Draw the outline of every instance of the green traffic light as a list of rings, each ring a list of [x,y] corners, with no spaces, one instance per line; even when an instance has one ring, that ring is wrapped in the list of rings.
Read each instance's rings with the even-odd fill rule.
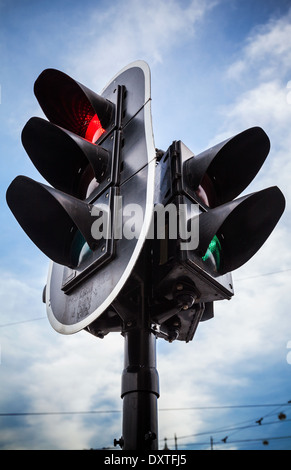
[[[211,241],[205,254],[202,258],[202,260],[206,262],[211,259],[212,260],[214,260],[216,266],[216,270],[219,271],[220,266],[221,262],[221,245],[219,240],[217,236],[214,236],[214,237]]]
[[[88,259],[89,259],[93,252],[92,251],[80,231],[77,231],[73,239],[71,246],[71,250],[72,266],[75,267],[79,267],[82,263]]]

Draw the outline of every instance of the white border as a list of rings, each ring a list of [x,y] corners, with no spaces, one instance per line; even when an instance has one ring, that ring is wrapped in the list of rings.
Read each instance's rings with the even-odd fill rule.
[[[149,66],[145,61],[141,60],[138,60],[131,63],[118,72],[103,89],[100,94],[103,94],[109,86],[112,83],[124,72],[132,68],[138,67],[138,68],[142,69],[143,72],[145,77],[145,99],[144,103],[146,103],[150,98],[151,100],[151,74]]]
[[[134,250],[127,266],[123,274],[111,293],[99,307],[87,317],[74,325],[64,325],[56,319],[51,308],[50,297],[51,277],[54,262],[50,263],[47,282],[46,293],[46,303],[48,319],[52,327],[58,332],[66,335],[73,334],[83,329],[95,320],[107,309],[117,296],[128,279],[137,261],[143,246],[151,224],[154,202],[156,155],[152,127],[152,122],[150,101],[150,70],[148,64],[143,61],[137,61],[130,64],[119,72],[110,82],[111,84],[119,74],[133,67],[138,67],[143,70],[145,77],[145,100],[146,106],[144,107],[145,131],[149,159],[148,164],[147,186],[146,207],[142,229]]]

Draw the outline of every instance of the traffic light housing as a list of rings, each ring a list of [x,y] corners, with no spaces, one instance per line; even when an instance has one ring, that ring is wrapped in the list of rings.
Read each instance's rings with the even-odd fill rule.
[[[175,207],[179,218],[178,237],[171,237],[170,223],[168,219],[167,235],[164,239],[156,240],[154,261],[155,265],[155,286],[157,295],[160,299],[160,304],[171,310],[172,305],[177,305],[177,300],[184,293],[185,302],[184,309],[169,318],[164,311],[166,329],[172,328],[174,321],[182,331],[184,322],[184,334],[180,334],[178,339],[188,340],[192,339],[199,322],[213,317],[213,302],[217,300],[230,299],[234,293],[231,272],[246,263],[262,246],[277,224],[285,208],[285,199],[278,187],[273,187],[237,198],[247,187],[261,168],[269,152],[270,144],[268,137],[260,127],[254,127],[220,143],[196,156],[180,141],[174,141],[159,161],[158,180],[160,190],[156,199],[157,203],[167,207]],[[185,310],[188,318],[185,323]]]
[[[45,296],[49,320],[54,328],[61,333],[70,334],[85,328],[102,315],[115,299],[130,275],[143,247],[153,211],[155,156],[151,118],[150,72],[146,63],[138,61],[125,68],[115,76],[99,95],[62,72],[50,68],[41,73],[34,85],[34,92],[42,109],[48,120],[36,117],[31,118],[22,131],[23,145],[32,162],[49,185],[34,181],[24,176],[16,177],[7,190],[7,202],[17,220],[29,237],[51,260]],[[136,204],[143,209],[142,217],[131,222],[130,213],[123,208],[130,208],[131,204]],[[133,237],[124,236],[125,226],[129,231],[134,224]]]

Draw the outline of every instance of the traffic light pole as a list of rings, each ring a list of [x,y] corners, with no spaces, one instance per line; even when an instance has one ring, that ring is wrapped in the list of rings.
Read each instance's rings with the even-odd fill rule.
[[[150,303],[152,286],[151,279],[151,265],[150,246],[146,245],[137,264],[133,278],[129,283],[130,287],[122,303],[127,312],[119,305],[123,311],[123,327],[122,334],[124,338],[124,367],[121,384],[121,397],[123,401],[123,417],[122,436],[119,441],[114,441],[115,445],[119,444],[123,450],[137,450],[141,451],[158,450],[158,420],[157,401],[159,397],[159,379],[156,367],[156,335],[151,326],[151,322],[149,303]],[[130,303],[130,292],[132,292],[135,299],[134,303]]]
[[[150,331],[147,315],[142,315],[142,324],[139,326],[128,327],[124,333],[125,346],[124,353],[124,368],[122,378],[122,387],[121,396],[123,400],[123,429],[122,446],[123,450],[158,450],[158,425],[157,402],[159,395],[159,384],[158,375],[156,367],[156,337],[154,333]]]

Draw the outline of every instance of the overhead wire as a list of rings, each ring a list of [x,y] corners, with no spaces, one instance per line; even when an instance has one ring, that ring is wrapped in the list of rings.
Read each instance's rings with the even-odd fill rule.
[[[287,268],[287,269],[275,271],[264,273],[259,274],[251,276],[250,276],[243,278],[239,278],[235,280],[235,282],[239,282],[242,281],[256,278],[261,277],[272,275],[289,272],[291,271],[291,268]]]
[[[290,435],[286,436],[276,436],[260,438],[239,439],[237,440],[227,442],[228,445],[231,445],[241,443],[249,443],[262,442],[262,443],[266,442],[266,443],[273,440],[282,440],[286,439],[287,440],[291,439]],[[190,446],[194,447],[195,446],[209,446],[209,442],[201,442],[199,443],[189,443],[185,444],[189,447]],[[217,441],[213,441],[213,445],[218,446],[224,446],[224,443]]]
[[[226,442],[226,441],[242,430],[256,427],[257,428],[259,424],[259,426],[271,424],[270,422],[263,422],[263,420],[267,417],[276,413],[277,412],[278,414],[278,410],[282,409],[281,405],[274,407],[276,408],[267,413],[263,416],[259,418],[254,420],[255,419],[245,421],[245,423],[249,423],[249,424],[238,428],[233,430],[233,432],[229,435],[225,436],[225,438],[221,440]],[[279,422],[275,421],[272,424],[276,424]]]
[[[14,326],[20,324],[26,323],[33,322],[46,319],[48,318],[45,316],[42,317],[39,317],[31,319],[24,320],[13,322],[8,323],[4,324],[0,324],[0,328],[6,327],[9,326]]]
[[[187,439],[191,437],[196,437],[206,435],[211,436],[215,434],[232,431],[239,431],[248,429],[253,428],[258,428],[258,425],[254,424],[249,424],[251,425],[233,427],[227,428],[222,428],[215,430],[209,431],[205,431],[193,434],[182,436],[175,436],[175,438],[170,437],[167,437],[167,441],[169,441]],[[278,424],[278,421],[274,421],[270,422],[267,422],[262,425],[264,426]],[[291,419],[287,419],[283,421],[286,422],[291,422]],[[221,442],[225,441],[222,438],[220,442]],[[228,441],[223,442],[228,444]],[[183,444],[186,445],[190,445],[187,443]],[[218,442],[220,441],[216,441],[216,443]],[[228,435],[227,438],[229,437]]]
[[[275,404],[271,407],[276,408],[267,413],[259,419],[255,418],[243,422],[229,428],[217,428],[216,430],[199,432],[199,433],[182,436],[177,436],[175,433],[175,438],[166,438],[170,441],[174,439],[176,443],[182,439],[187,439],[198,436],[207,435],[211,436],[212,445],[219,445],[232,444],[245,441],[244,440],[234,441],[230,439],[238,432],[249,429],[254,428],[259,428],[260,426],[264,426],[278,424],[278,421],[273,421],[265,422],[263,421],[266,417],[276,413],[277,415],[280,409],[281,412],[278,416],[278,419],[285,423],[287,422],[291,422],[291,419],[286,419],[286,415],[282,413],[282,407],[283,407],[285,412],[286,406],[290,406],[291,400],[286,403],[281,405]],[[212,441],[212,434],[227,433],[229,434],[219,441]],[[184,446],[208,445],[210,443],[185,443]],[[275,438],[265,438],[266,441],[270,440]],[[263,441],[264,437],[260,439],[257,439],[257,441]],[[280,414],[285,418],[280,418]],[[240,426],[245,423],[249,423],[242,426]],[[228,433],[232,430],[231,434]],[[244,407],[244,405],[239,405],[242,406]]]
[[[244,430],[256,428],[263,426],[278,424],[278,421],[261,422],[259,425],[256,418],[249,420],[250,424],[242,425],[244,423],[238,423],[238,425],[224,428],[218,428],[214,430],[201,432],[194,434],[179,436],[175,436],[175,438],[167,438],[168,441],[175,439],[176,444],[183,439],[188,439],[192,437],[207,435],[211,436],[215,434],[233,432],[225,438],[220,440],[212,440],[212,446],[228,446],[234,444],[239,444],[261,442],[265,442],[265,446],[269,441],[276,440],[291,439],[291,436],[277,436],[248,439],[241,439],[233,440],[232,437],[234,433]],[[286,403],[277,404],[260,404],[238,405],[204,406],[199,406],[183,408],[165,408],[158,410],[164,412],[190,410],[210,410],[233,409],[253,408],[270,407],[275,408],[263,416],[262,420],[274,413],[278,413],[279,409],[285,408],[291,405],[291,400]],[[7,417],[44,416],[69,415],[102,414],[119,413],[123,410],[110,409],[106,410],[98,409],[100,410],[74,411],[58,411],[36,412],[8,412],[0,413],[0,417]],[[193,442],[183,444],[183,448],[202,446],[209,446],[209,442]],[[285,419],[281,422],[290,422],[291,419]]]
[[[228,409],[249,408],[272,407],[282,407],[286,405],[286,403],[280,404],[255,404],[233,405],[228,405],[206,406],[197,406],[181,408],[163,408],[159,409],[159,412],[172,411],[178,411],[201,410],[215,410]],[[71,415],[82,414],[88,414],[111,413],[121,413],[123,410],[78,410],[76,411],[54,411],[46,412],[48,411],[38,412],[0,412],[0,416],[30,416],[37,415],[66,415],[73,414]],[[289,405],[291,405],[291,401],[287,403]]]
[[[274,272],[263,273],[252,276],[251,276],[244,278],[239,278],[235,280],[235,282],[239,282],[243,281],[260,277],[272,275],[289,272],[291,271],[291,268],[288,268],[284,270],[272,271]],[[32,322],[48,318],[45,316],[42,317],[38,317],[33,319],[17,321],[4,324],[0,324],[0,328],[6,327],[8,326],[12,326],[23,323]]]

